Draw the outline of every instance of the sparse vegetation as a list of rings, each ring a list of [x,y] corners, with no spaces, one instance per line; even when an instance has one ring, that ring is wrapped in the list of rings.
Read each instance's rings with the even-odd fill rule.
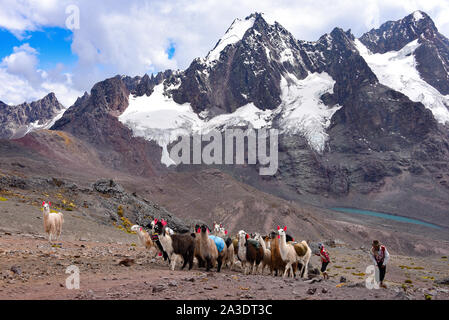
[[[422,267],[412,267],[404,265],[400,265],[399,267],[403,270],[404,269],[411,270],[409,269],[416,270],[424,270],[424,268]]]
[[[118,216],[122,218],[123,216],[123,209],[122,205],[119,205],[117,210],[117,214],[120,215]]]
[[[116,222],[113,222],[113,225],[120,230],[121,230],[129,234],[136,234],[136,232],[132,231],[131,228],[133,224],[129,219],[124,216],[124,210],[122,205],[119,205],[117,211],[117,213],[120,218],[121,224],[117,224]]]

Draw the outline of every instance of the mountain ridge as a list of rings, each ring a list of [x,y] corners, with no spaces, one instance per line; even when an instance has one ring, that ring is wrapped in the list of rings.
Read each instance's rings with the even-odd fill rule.
[[[188,68],[182,71],[166,70],[155,75],[139,77],[118,76],[99,82],[64,113],[51,129],[69,133],[94,147],[104,165],[128,174],[146,177],[164,176],[169,172],[203,170],[205,166],[197,166],[193,169],[182,166],[168,168],[161,162],[164,150],[177,139],[177,133],[180,128],[193,132],[196,121],[211,123],[221,116],[237,127],[250,128],[256,126],[252,119],[242,118],[238,111],[248,106],[271,127],[281,129],[279,140],[279,170],[275,176],[262,178],[257,175],[257,166],[216,167],[244,182],[290,200],[305,200],[315,205],[325,206],[335,204],[379,209],[416,216],[428,208],[434,211],[430,217],[447,221],[444,208],[448,206],[447,196],[449,192],[449,132],[445,125],[438,122],[424,100],[414,101],[399,90],[385,85],[381,76],[365,58],[357,45],[357,39],[373,46],[376,31],[356,39],[350,30],[335,28],[315,41],[298,40],[278,23],[270,24],[258,12],[250,16],[254,21],[238,40],[223,47],[218,56],[218,60],[207,61],[207,57],[194,59]],[[170,113],[179,124],[162,131],[142,121],[151,114],[145,109],[135,123],[119,120],[139,97],[155,97],[171,106],[189,108],[188,119],[177,111]],[[438,75],[437,82],[444,82],[445,54],[447,39],[436,33],[426,32],[428,36],[413,53],[423,73]],[[393,31],[390,38],[385,38],[385,47],[397,48],[403,40],[401,28],[409,29],[405,22],[416,23],[413,14],[405,18],[385,25]],[[443,58],[432,62],[422,58],[422,45]],[[424,15],[419,24],[427,23],[425,30],[433,26]],[[434,88],[442,95],[445,89],[444,84]],[[388,44],[393,37],[399,37],[396,44]],[[424,81],[433,86],[428,76],[424,76]],[[220,129],[226,128],[226,123],[220,122]],[[139,125],[143,134],[134,131]],[[211,51],[219,47],[221,38]],[[425,191],[434,188],[432,194]]]

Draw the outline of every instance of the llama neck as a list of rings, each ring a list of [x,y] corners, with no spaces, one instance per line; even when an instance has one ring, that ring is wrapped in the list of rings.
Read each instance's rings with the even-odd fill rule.
[[[241,237],[239,237],[239,241],[238,244],[239,246],[238,255],[240,259],[240,260],[245,261],[246,259],[246,252],[245,239]]]
[[[201,232],[200,235],[200,242],[201,242],[203,246],[208,246],[209,242],[209,237],[207,233],[208,232]]]
[[[45,208],[44,206],[43,211],[44,217],[44,221],[45,221],[47,220],[50,213],[50,209],[49,208]]]
[[[265,252],[267,250],[265,242],[263,239],[264,238],[259,237],[259,240],[258,240],[262,247]]]
[[[287,250],[286,235],[284,234],[283,236],[282,234],[279,240],[279,247],[282,259],[285,260],[285,258],[287,254]]]
[[[172,246],[172,240],[170,236],[165,234],[163,231],[159,237],[159,240],[165,252],[170,255],[173,249]]]

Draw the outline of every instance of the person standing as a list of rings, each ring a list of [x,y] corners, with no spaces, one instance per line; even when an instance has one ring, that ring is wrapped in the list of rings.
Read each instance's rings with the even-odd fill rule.
[[[322,243],[319,243],[318,245],[320,252],[315,254],[318,256],[320,256],[322,263],[321,271],[323,275],[323,279],[329,279],[329,277],[326,270],[327,266],[330,262],[330,260],[329,255],[327,251]]]
[[[378,240],[373,240],[372,245],[372,247],[370,251],[370,255],[373,262],[375,266],[379,267],[379,273],[380,287],[385,288],[386,288],[386,285],[384,284],[384,280],[386,272],[386,266],[390,256],[385,246],[381,244]]]

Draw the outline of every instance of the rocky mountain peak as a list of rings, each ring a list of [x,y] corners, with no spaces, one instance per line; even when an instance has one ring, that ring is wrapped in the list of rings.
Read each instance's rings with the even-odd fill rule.
[[[61,104],[60,104],[55,94],[52,92],[41,99],[30,103],[23,103],[19,105],[7,105],[0,101],[0,106],[2,109],[0,113],[0,138],[7,139],[14,139],[19,138],[34,129],[44,128],[59,114],[66,108]]]
[[[419,11],[415,11],[402,19],[395,21],[389,21],[383,24],[377,29],[373,29],[361,36],[360,40],[372,53],[384,53],[392,50],[397,51],[412,41],[421,37],[427,39],[432,39],[439,33],[433,21],[425,12]]]

